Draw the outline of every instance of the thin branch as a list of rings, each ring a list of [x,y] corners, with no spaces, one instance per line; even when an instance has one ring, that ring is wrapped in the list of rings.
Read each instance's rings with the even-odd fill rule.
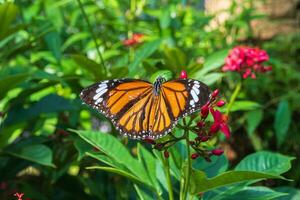
[[[83,5],[80,0],[77,0],[78,3],[83,16],[88,26],[89,31],[91,34],[93,40],[96,47],[96,50],[99,57],[101,61],[102,66],[104,70],[105,75],[107,75],[107,70],[105,65],[104,60],[101,53],[99,49],[99,45],[97,41],[97,39],[93,31],[92,27],[88,18],[85,12]]]

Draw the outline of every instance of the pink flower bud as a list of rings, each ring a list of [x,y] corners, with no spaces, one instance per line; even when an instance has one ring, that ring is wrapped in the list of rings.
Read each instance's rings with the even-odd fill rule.
[[[197,158],[198,156],[199,158],[199,154],[198,153],[194,153],[191,155],[191,159],[193,159],[193,160]]]
[[[201,142],[205,142],[209,140],[210,137],[208,136],[202,136],[201,138]]]
[[[206,118],[208,116],[209,110],[207,103],[206,105],[204,105],[201,109],[201,116],[202,118]]]
[[[217,97],[219,93],[219,89],[217,89],[213,91],[211,95],[213,97],[211,98],[216,98]]]
[[[218,156],[222,155],[224,152],[224,150],[222,149],[215,149],[211,151],[212,154]]]
[[[221,100],[219,101],[215,104],[219,107],[221,107],[225,105],[227,103],[225,101]]]
[[[205,126],[205,122],[204,121],[200,121],[197,123],[197,127],[201,128]]]
[[[169,158],[169,153],[166,149],[164,152],[164,156],[165,158]]]
[[[184,79],[188,78],[187,73],[185,70],[182,70],[180,74],[180,77],[178,78]]]

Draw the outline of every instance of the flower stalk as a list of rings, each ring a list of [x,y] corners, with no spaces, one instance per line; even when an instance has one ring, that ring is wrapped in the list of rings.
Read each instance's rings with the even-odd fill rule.
[[[239,81],[235,88],[235,89],[231,97],[230,96],[230,100],[227,107],[226,112],[227,117],[228,115],[229,114],[234,102],[235,102],[236,99],[241,89],[242,83],[242,81]]]

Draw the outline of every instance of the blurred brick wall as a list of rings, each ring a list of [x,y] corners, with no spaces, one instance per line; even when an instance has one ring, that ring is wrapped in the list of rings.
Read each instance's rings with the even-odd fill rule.
[[[294,32],[299,31],[300,23],[300,0],[253,0],[252,2],[259,13],[268,15],[266,19],[254,20],[252,22],[252,26],[255,36],[261,39],[269,39],[277,35],[281,34],[285,34]],[[216,24],[221,23],[226,20],[229,15],[225,10],[230,7],[232,0],[205,0],[205,9],[207,13],[212,14],[216,14],[216,21],[218,22],[212,24],[212,26],[216,26]],[[243,0],[238,0],[239,3],[243,3]]]

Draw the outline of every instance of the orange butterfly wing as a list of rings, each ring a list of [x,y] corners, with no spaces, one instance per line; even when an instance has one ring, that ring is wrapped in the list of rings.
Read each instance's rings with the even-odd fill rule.
[[[83,90],[81,94],[81,97],[84,102],[92,106],[110,118],[118,130],[124,135],[126,135],[132,138],[143,138],[147,137],[152,138],[158,138],[170,132],[180,118],[197,110],[208,101],[209,95],[209,90],[207,86],[201,82],[190,79],[179,79],[162,83],[156,94],[155,90],[156,88],[150,83],[145,81],[133,79],[123,79],[121,80],[117,80],[103,81],[93,85]]]

